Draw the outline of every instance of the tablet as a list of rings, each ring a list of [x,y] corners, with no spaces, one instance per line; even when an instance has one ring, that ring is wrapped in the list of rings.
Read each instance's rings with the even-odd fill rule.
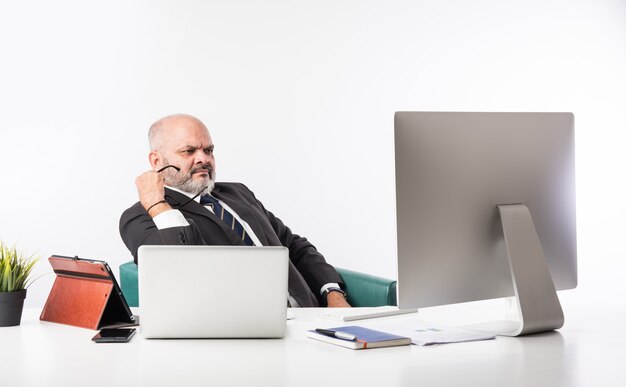
[[[40,317],[41,321],[46,321],[93,329],[99,329],[110,327],[130,326],[138,324],[138,319],[133,315],[109,266],[105,261],[54,255],[48,259],[56,275],[56,278]]]

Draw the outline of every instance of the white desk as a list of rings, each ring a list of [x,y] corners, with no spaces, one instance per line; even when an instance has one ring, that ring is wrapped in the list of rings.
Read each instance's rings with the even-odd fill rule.
[[[344,386],[359,385],[392,386],[446,386],[455,385],[490,386],[626,386],[626,364],[623,359],[626,351],[626,335],[623,322],[626,315],[625,310],[566,310],[566,325],[560,331],[519,338],[500,337],[495,340],[424,347],[412,346],[355,351],[305,338],[306,329],[341,325],[332,321],[316,319],[320,309],[294,309],[295,320],[289,320],[287,338],[279,340],[145,340],[138,334],[128,344],[96,344],[90,341],[95,331],[38,321],[39,309],[25,309],[21,327],[0,328],[0,386],[188,386],[202,385],[307,386]],[[434,315],[426,310],[421,316],[430,321]]]

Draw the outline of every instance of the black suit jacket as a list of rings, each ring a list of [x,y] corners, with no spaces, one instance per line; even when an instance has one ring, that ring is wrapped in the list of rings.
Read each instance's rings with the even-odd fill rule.
[[[212,195],[224,202],[234,210],[242,219],[246,221],[264,246],[286,246],[289,250],[290,263],[289,272],[289,293],[302,306],[318,306],[324,302],[318,292],[324,284],[334,282],[342,284],[341,278],[335,270],[306,238],[296,235],[258,201],[252,192],[241,183],[216,183]],[[243,245],[243,241],[221,220],[210,211],[194,200],[179,209],[191,225],[183,227],[175,227],[159,230],[141,204],[137,202],[123,213],[120,220],[120,235],[137,263],[137,250],[140,245]],[[173,208],[177,208],[188,201],[188,197],[178,192],[165,188],[166,199]]]

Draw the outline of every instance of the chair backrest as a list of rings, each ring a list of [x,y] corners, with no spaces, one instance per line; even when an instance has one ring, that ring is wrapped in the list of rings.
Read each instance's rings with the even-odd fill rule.
[[[127,302],[130,307],[139,307],[138,286],[138,268],[136,264],[132,261],[123,264],[119,266],[120,276],[120,286],[125,298]]]

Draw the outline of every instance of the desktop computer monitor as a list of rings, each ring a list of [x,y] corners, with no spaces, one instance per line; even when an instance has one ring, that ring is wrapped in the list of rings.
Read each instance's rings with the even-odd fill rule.
[[[574,151],[574,116],[570,113],[400,112],[395,113],[396,204],[397,217],[398,299],[400,309],[425,307],[513,296],[517,297],[522,321],[505,334],[518,335],[559,328],[563,323],[563,315],[555,290],[575,288],[577,280]]]

